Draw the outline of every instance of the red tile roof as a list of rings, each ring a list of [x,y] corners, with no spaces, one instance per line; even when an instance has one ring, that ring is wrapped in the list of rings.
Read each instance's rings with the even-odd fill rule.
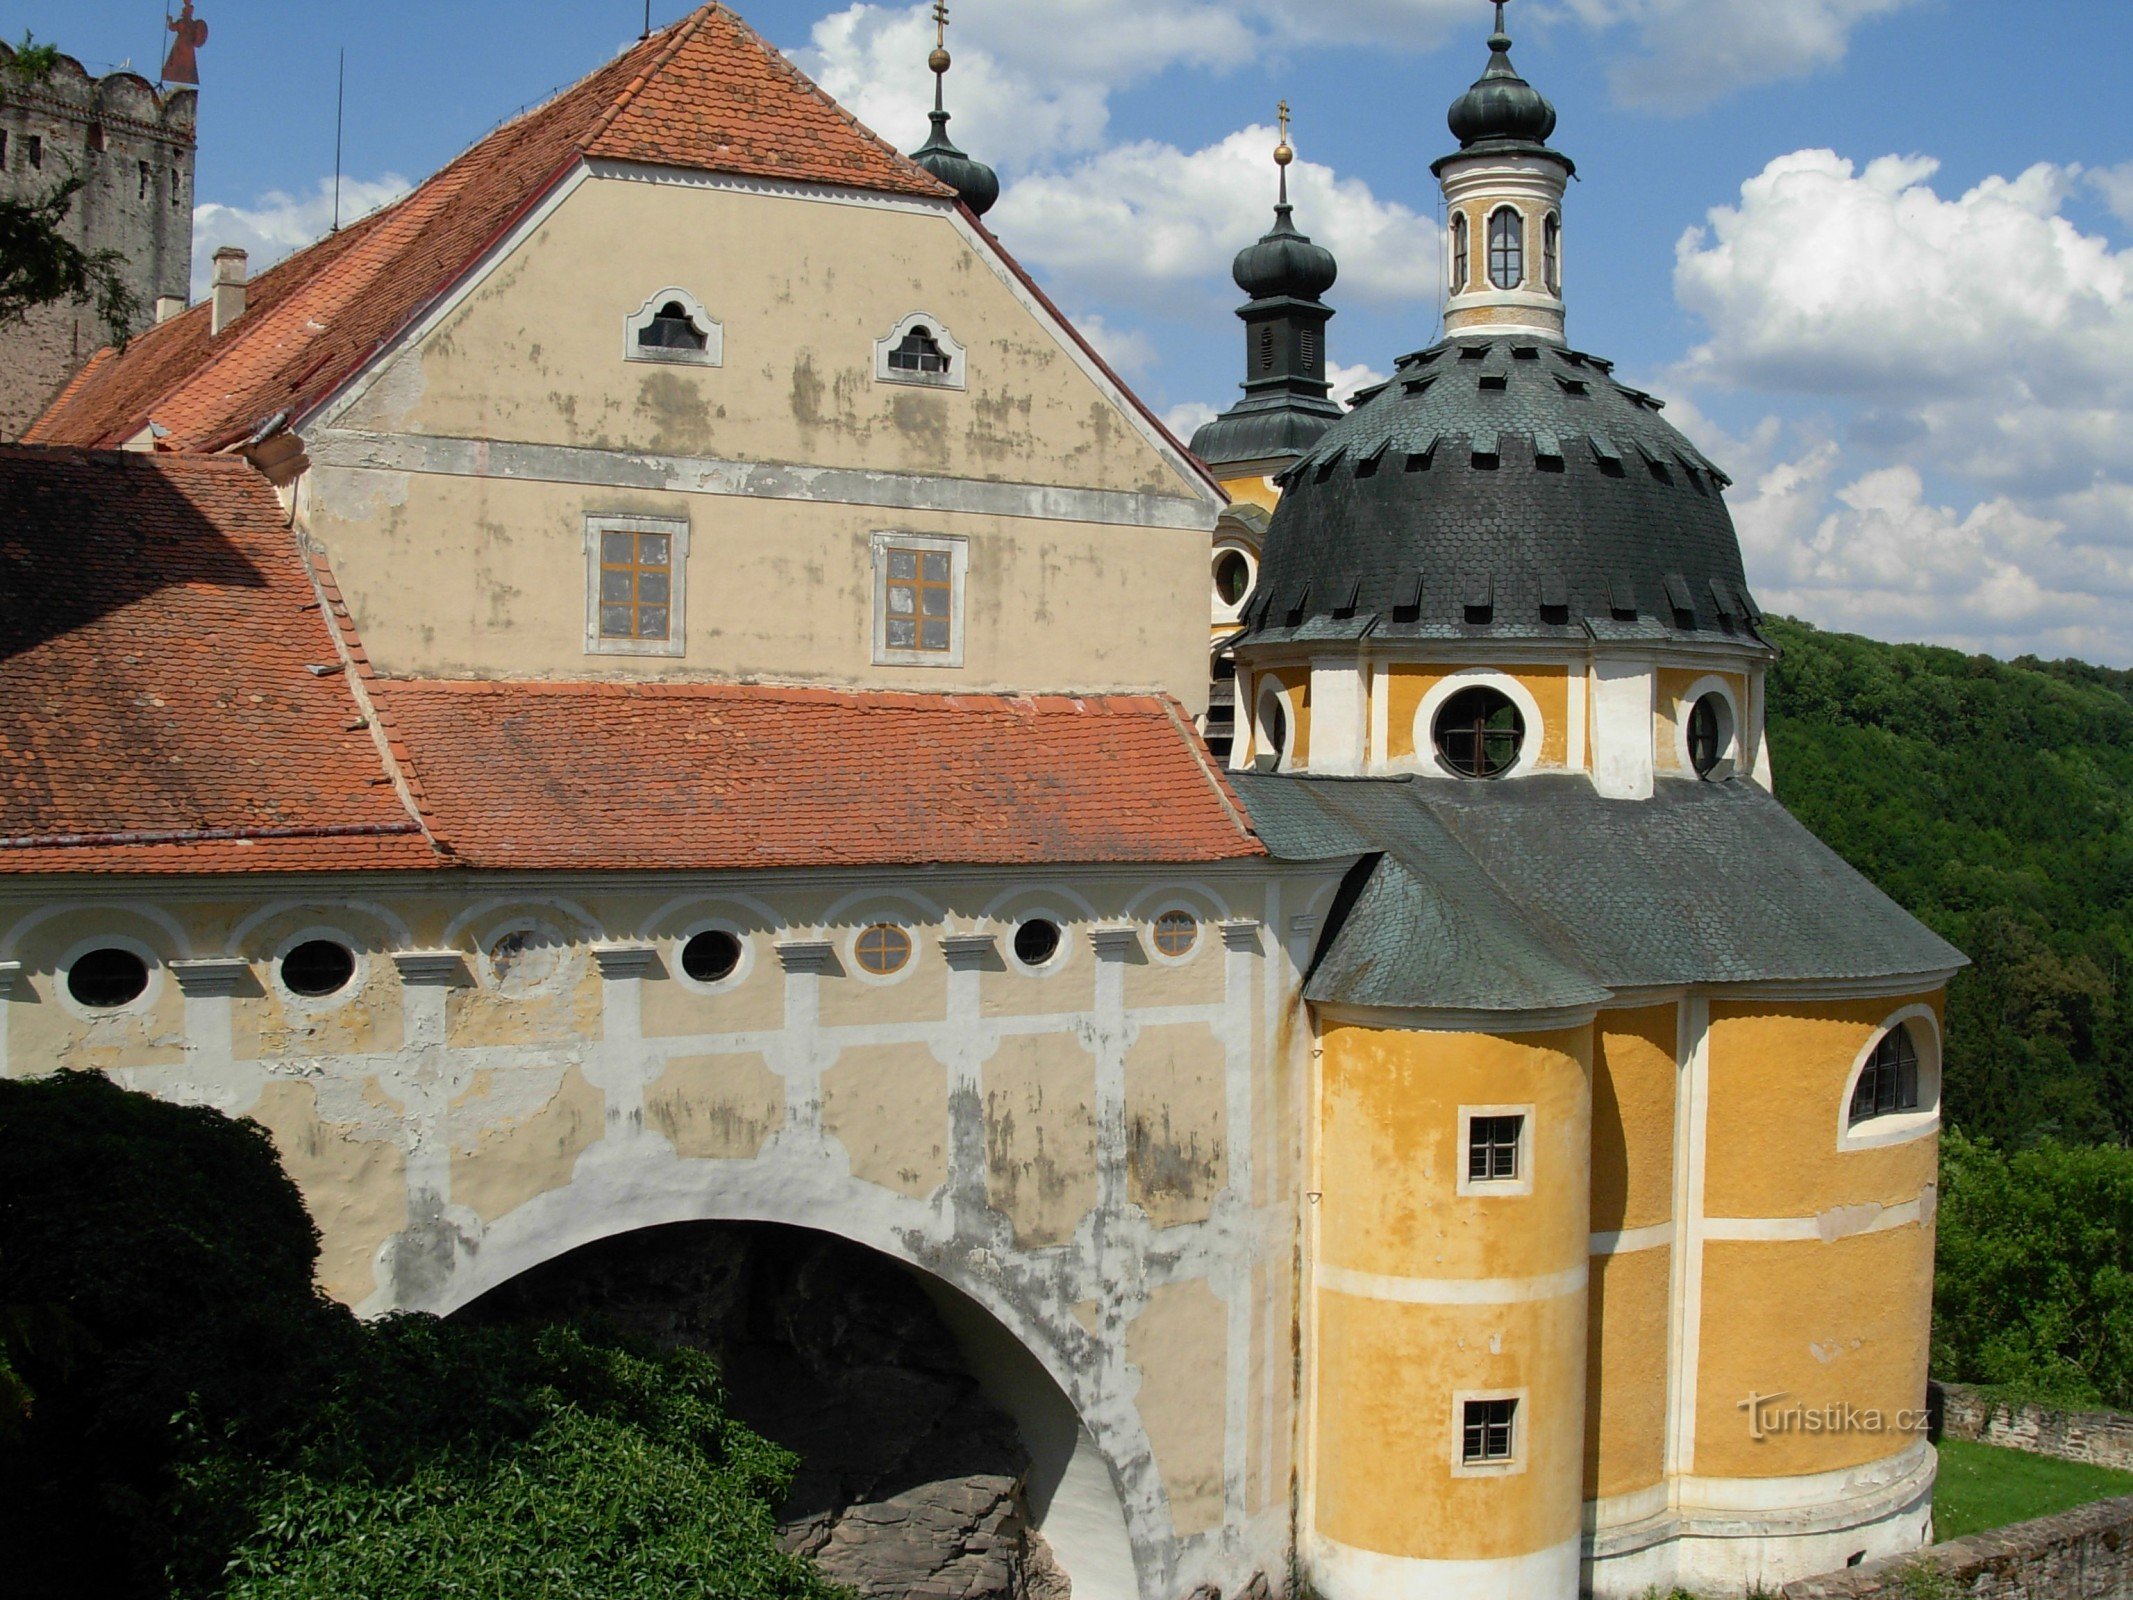
[[[410,748],[435,825],[463,863],[474,867],[635,871],[874,865],[1206,862],[1264,855],[1227,784],[1174,704],[1154,697],[1020,699],[654,683],[383,682],[378,689]]]
[[[440,858],[398,796],[360,710],[276,495],[244,461],[0,447],[0,872],[197,872],[432,866]]]
[[[29,442],[111,447],[156,423],[165,450],[214,450],[244,438],[278,412],[300,413],[330,394],[465,275],[489,248],[584,158],[603,158],[942,198],[953,192],[859,124],[725,7],[711,3],[641,43],[550,101],[496,130],[402,200],[262,273],[250,283],[246,313],[219,337],[209,335],[210,309],[205,303],[137,336],[123,354],[100,353],[24,437]]]

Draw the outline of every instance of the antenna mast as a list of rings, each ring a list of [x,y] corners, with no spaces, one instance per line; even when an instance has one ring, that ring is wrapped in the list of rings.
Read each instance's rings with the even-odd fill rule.
[[[340,213],[345,95],[345,45],[339,51],[337,85],[333,212],[332,232],[338,233],[340,225]]]

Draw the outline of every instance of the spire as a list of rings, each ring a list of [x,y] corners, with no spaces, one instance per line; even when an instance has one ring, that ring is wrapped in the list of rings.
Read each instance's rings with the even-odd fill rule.
[[[1555,129],[1557,119],[1554,107],[1516,72],[1509,55],[1513,41],[1506,31],[1505,0],[1495,0],[1495,29],[1488,42],[1492,56],[1481,78],[1451,106],[1447,122],[1465,150],[1484,142],[1511,142],[1542,146]]]
[[[1295,228],[1287,178],[1296,155],[1290,140],[1290,106],[1284,100],[1279,107],[1280,139],[1273,156],[1279,178],[1274,228],[1235,258],[1234,278],[1252,300],[1237,312],[1248,328],[1245,398],[1196,433],[1191,448],[1211,466],[1237,468],[1246,473],[1272,471],[1301,455],[1342,415],[1326,379],[1324,328],[1334,313],[1320,298],[1338,279],[1334,255]]]
[[[951,116],[945,108],[945,77],[953,61],[944,41],[949,18],[948,0],[934,0],[933,19],[936,24],[936,44],[927,61],[936,78],[936,104],[929,116],[932,132],[924,145],[912,154],[912,159],[957,192],[971,212],[982,217],[996,202],[1000,193],[997,175],[990,167],[969,157],[953,143],[946,130]]]

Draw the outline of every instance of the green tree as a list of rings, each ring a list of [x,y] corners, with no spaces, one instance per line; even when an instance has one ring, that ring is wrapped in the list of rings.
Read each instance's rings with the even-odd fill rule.
[[[115,250],[85,251],[65,236],[63,227],[86,180],[78,171],[60,179],[42,194],[0,199],[0,326],[21,322],[34,308],[64,300],[93,306],[114,340],[122,344],[142,309],[123,279],[124,257]],[[25,34],[22,44],[0,61],[0,105],[9,93],[46,81],[58,65],[58,52]]]

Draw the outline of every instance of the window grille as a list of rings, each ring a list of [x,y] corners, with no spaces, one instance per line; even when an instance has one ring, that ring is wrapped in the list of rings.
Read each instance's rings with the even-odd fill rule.
[[[1453,251],[1451,289],[1454,294],[1462,293],[1467,289],[1470,273],[1470,225],[1464,212],[1454,216],[1452,227]]]
[[[952,368],[950,358],[942,351],[930,328],[921,325],[913,327],[888,355],[888,365],[892,371],[925,374],[948,374]]]
[[[600,572],[599,633],[602,640],[669,640],[672,636],[673,547],[671,536],[663,532],[638,532],[609,529],[600,534]]]
[[[1434,731],[1438,752],[1449,767],[1461,776],[1485,779],[1500,777],[1517,764],[1526,733],[1523,717],[1516,704],[1500,691],[1489,687],[1476,687],[1453,694],[1438,714]]]
[[[669,301],[663,305],[651,321],[638,331],[638,342],[641,348],[665,350],[704,351],[708,346],[708,332],[698,328],[687,309],[679,301]]]
[[[944,654],[952,650],[953,570],[951,555],[945,551],[891,547],[887,553],[887,647],[892,650],[911,650]]]

